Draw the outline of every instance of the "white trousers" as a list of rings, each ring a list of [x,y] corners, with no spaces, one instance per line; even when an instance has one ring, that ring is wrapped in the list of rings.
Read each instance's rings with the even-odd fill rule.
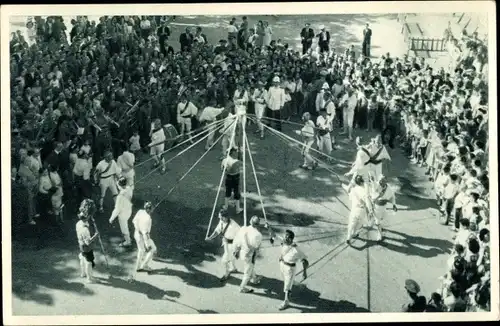
[[[364,208],[360,208],[356,207],[355,209],[351,208],[351,210],[349,216],[348,224],[347,237],[348,240],[352,239],[353,235],[357,232],[361,223],[361,220],[365,212]]]
[[[255,272],[255,265],[252,261],[252,256],[251,254],[244,255],[242,259],[243,263],[243,271],[244,273],[241,284],[240,283],[240,288],[243,288],[247,286],[250,281],[254,282],[257,280],[257,276]]]
[[[131,242],[129,227],[128,222],[131,216],[132,212],[132,211],[128,212],[120,212],[120,213],[117,218],[119,223],[121,233],[122,233],[126,242],[129,243]]]
[[[314,160],[310,152],[311,148],[314,143],[314,138],[306,138],[304,142],[304,146],[302,152],[303,157],[304,155],[304,164],[308,166],[311,166],[314,162]]]
[[[118,191],[115,178],[116,177],[112,176],[102,179],[100,179],[101,198],[104,198],[106,194],[106,191],[109,189],[114,197],[118,195]]]
[[[146,252],[145,248],[145,244],[140,235],[136,233],[134,236],[137,246],[138,250],[137,253],[136,270],[148,267],[149,263],[152,261],[153,257],[157,250],[157,248],[154,242],[151,238],[148,243],[151,248],[150,252]]]
[[[296,271],[296,267],[297,266],[293,267],[287,265],[282,262],[280,262],[280,270],[283,278],[284,284],[283,292],[290,292],[294,284],[294,282]]]
[[[325,154],[330,155],[332,151],[332,143],[330,133],[325,134],[327,135],[322,136],[318,136],[317,140],[318,148],[319,150]]]
[[[135,173],[134,169],[131,169],[125,172],[122,172],[122,176],[127,180],[127,185],[133,185],[134,183]]]
[[[230,272],[236,269],[235,264],[236,259],[235,258],[233,253],[234,251],[233,244],[230,244],[224,241],[223,243],[224,253],[222,257],[222,261],[225,271],[224,270],[225,276],[227,276],[231,273]]]

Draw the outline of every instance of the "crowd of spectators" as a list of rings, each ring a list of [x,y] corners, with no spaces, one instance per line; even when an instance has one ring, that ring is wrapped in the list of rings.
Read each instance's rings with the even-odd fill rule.
[[[434,79],[430,73],[422,76],[419,82],[419,94],[430,94],[417,105],[415,110],[408,112],[405,118],[406,132],[406,148],[412,162],[426,168],[426,173],[433,182],[437,201],[441,211],[440,222],[447,225],[453,220],[451,228],[456,233],[453,237],[454,247],[448,262],[446,274],[441,278],[442,287],[431,295],[430,301],[426,303],[422,296],[414,295],[414,303],[409,311],[450,311],[457,312],[490,310],[490,264],[489,227],[490,213],[489,209],[488,116],[487,45],[477,38],[477,32],[470,38],[465,32],[460,42],[450,35],[450,39],[460,52],[458,56],[454,56],[442,84]]]
[[[306,112],[316,117],[327,101],[335,103],[337,125],[342,126],[342,109],[355,102],[355,127],[383,131],[385,141],[393,148],[398,138],[415,163],[427,167],[429,176],[436,183],[436,194],[442,209],[442,222],[447,225],[454,217],[457,232],[452,271],[448,273],[442,293],[433,293],[431,302],[448,311],[459,309],[459,301],[471,295],[474,309],[485,309],[489,303],[485,298],[489,272],[488,225],[488,132],[487,81],[483,72],[487,62],[485,46],[474,37],[463,43],[464,51],[453,70],[433,69],[423,59],[391,57],[390,53],[375,59],[356,54],[354,49],[321,51],[316,44],[304,53],[294,50],[290,45],[274,39],[268,23],[260,22],[252,29],[244,16],[240,24],[235,19],[231,20],[227,37],[213,45],[199,26],[194,32],[188,27],[178,40],[170,40],[170,16],[103,16],[96,23],[82,16],[72,20],[69,40],[62,17],[36,17],[28,25],[28,41],[19,33],[13,33],[10,47],[13,197],[27,198],[28,206],[25,223],[36,224],[37,220],[61,222],[63,204],[74,199],[67,195],[73,191],[75,156],[96,166],[106,148],[111,148],[116,156],[134,135],[134,151],[149,144],[150,122],[158,118],[177,127],[177,106],[184,98],[201,110],[210,103],[229,108],[237,87],[244,87],[251,95],[259,83],[270,86],[274,77],[278,76],[287,96],[278,118],[282,121]],[[172,42],[179,42],[180,51],[173,51]],[[253,104],[250,98],[248,111],[253,114]],[[79,176],[88,181],[90,174]]]

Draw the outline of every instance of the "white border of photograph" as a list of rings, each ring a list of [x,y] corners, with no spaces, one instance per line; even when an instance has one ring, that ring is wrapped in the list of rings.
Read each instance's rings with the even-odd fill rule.
[[[224,324],[247,323],[251,324],[264,323],[361,322],[430,321],[478,321],[499,319],[499,251],[498,218],[491,218],[491,278],[491,313],[342,313],[320,314],[247,314],[159,315],[55,316],[12,316],[11,229],[11,191],[10,144],[10,102],[9,53],[9,38],[10,34],[9,17],[15,15],[19,16],[74,15],[140,15],[163,14],[174,15],[255,15],[259,14],[288,15],[302,15],[356,13],[438,13],[465,12],[486,13],[488,17],[489,83],[489,112],[490,162],[490,180],[498,180],[497,150],[497,133],[496,32],[495,1],[412,1],[402,2],[332,2],[284,3],[206,4],[197,4],[83,5],[14,5],[1,7],[1,79],[2,95],[1,99],[2,189],[2,244],[3,323],[7,325],[70,325],[98,324],[109,325],[148,324]],[[498,217],[498,184],[491,181],[490,190],[491,216]]]

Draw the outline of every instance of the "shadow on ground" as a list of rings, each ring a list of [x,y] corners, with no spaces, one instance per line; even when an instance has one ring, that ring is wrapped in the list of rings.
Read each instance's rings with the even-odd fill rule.
[[[159,205],[153,216],[152,236],[158,248],[158,260],[185,267],[185,272],[166,268],[156,273],[177,277],[189,286],[215,288],[222,286],[217,276],[202,271],[197,267],[204,262],[214,261],[222,250],[218,242],[204,242],[221,173],[219,166],[219,147],[204,158],[201,164],[186,177],[171,196],[165,198],[166,193],[202,153],[201,146],[189,151],[171,164],[169,172],[165,175],[154,174],[136,189],[134,203],[136,208],[141,206],[144,200],[151,200]],[[312,172],[297,170],[302,158],[300,154],[273,136],[269,135],[264,141],[249,136],[259,182],[268,218],[271,224],[298,228],[297,241],[331,241],[343,234],[345,225],[318,213],[318,209],[308,207],[309,203],[332,203],[331,214],[346,215],[347,210],[343,206],[348,203],[339,182],[345,179],[322,168]],[[51,290],[67,291],[79,296],[90,296],[96,294],[77,281],[78,275],[77,247],[74,226],[76,218],[69,215],[63,229],[46,229],[35,232],[29,228],[16,228],[13,235],[13,295],[22,300],[33,301],[46,306],[55,305]],[[110,226],[107,221],[113,204],[108,201],[105,213],[95,217],[110,261],[110,271],[117,278],[106,281],[108,286],[141,293],[153,300],[165,299],[176,300],[168,295],[168,291],[144,284],[127,285],[118,277],[127,276],[135,258],[135,250],[125,251],[118,246],[121,236],[117,225]],[[398,203],[405,205],[410,209],[424,209],[433,205],[432,200],[427,198],[425,189],[413,187],[411,181],[420,178],[419,173],[397,150],[391,150],[395,169],[388,169],[386,173],[391,182],[399,182]],[[450,242],[401,233],[389,229],[387,236],[391,241],[381,244],[388,249],[412,256],[431,257],[444,253],[450,246]],[[364,310],[346,302],[333,302],[320,297],[319,293],[305,288],[294,297],[295,303],[316,308],[296,308],[304,312],[356,312]],[[340,160],[350,162],[355,155],[353,144],[341,141],[341,148],[331,154]],[[251,170],[251,166],[247,159],[247,189],[250,197],[258,192]],[[259,200],[249,198],[247,216],[262,215]],[[274,293],[281,293],[282,282],[274,279],[264,279],[262,283]],[[95,249],[98,260],[98,271],[107,273],[98,245]],[[295,126],[285,126],[283,130],[294,138]],[[341,175],[349,168],[332,167]],[[136,173],[140,176],[150,171],[146,167]],[[323,235],[317,230],[319,224],[326,229]],[[243,224],[243,216],[233,216],[239,223]],[[210,227],[211,232],[218,221],[215,217]],[[216,207],[223,205],[221,196]],[[268,232],[263,231],[265,244]],[[21,214],[18,209],[13,214]]]

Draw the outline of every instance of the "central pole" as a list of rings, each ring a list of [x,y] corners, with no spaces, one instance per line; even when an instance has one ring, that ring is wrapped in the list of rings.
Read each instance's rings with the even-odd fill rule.
[[[243,198],[243,208],[244,226],[247,226],[247,211],[246,190],[246,143],[247,139],[246,134],[246,119],[241,119],[242,123],[242,142],[243,142],[242,146],[243,158],[242,157],[243,163],[243,190],[242,194]]]

